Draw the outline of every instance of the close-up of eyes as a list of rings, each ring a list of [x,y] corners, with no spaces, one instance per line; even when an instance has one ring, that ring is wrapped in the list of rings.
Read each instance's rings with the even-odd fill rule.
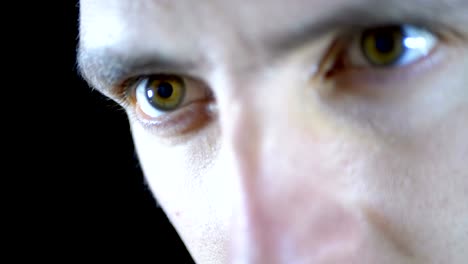
[[[351,73],[352,77],[360,78],[364,75],[371,75],[372,70],[387,69],[384,75],[391,75],[392,69],[411,65],[428,56],[436,47],[438,39],[434,34],[425,29],[410,25],[391,25],[364,29],[354,34],[349,39],[347,45],[341,46],[336,56],[331,56],[331,72],[335,71],[334,67],[339,64],[339,72]],[[175,115],[178,121],[183,120],[188,124],[188,120],[197,121],[193,119],[202,115],[196,115],[195,111],[207,111],[201,105],[213,99],[210,89],[198,81],[180,75],[156,74],[140,77],[131,87],[132,100],[135,104],[139,119],[153,126],[173,120]],[[198,102],[198,107],[189,109],[191,105]],[[367,69],[364,71],[350,71],[357,68]],[[183,111],[186,107],[190,111]],[[185,115],[183,119],[180,118]]]

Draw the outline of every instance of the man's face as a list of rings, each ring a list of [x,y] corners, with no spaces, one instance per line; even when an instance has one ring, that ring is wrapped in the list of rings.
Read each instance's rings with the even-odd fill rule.
[[[468,256],[468,78],[468,0],[328,0],[187,1],[151,0],[81,0],[80,65],[84,76],[92,85],[122,105],[128,114],[135,143],[145,176],[157,200],[162,206],[197,263],[466,263]]]

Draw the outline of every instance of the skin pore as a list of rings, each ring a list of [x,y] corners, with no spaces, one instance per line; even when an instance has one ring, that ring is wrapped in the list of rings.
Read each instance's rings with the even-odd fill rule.
[[[199,1],[177,0],[80,0],[79,67],[89,84],[122,105],[127,113],[139,159],[149,186],[197,263],[369,263],[390,264],[465,263],[468,258],[468,29],[468,0],[327,0],[267,0],[245,1],[211,0]]]

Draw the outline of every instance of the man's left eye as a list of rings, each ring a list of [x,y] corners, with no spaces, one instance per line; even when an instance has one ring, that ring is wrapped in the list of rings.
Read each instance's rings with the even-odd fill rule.
[[[372,28],[365,30],[352,40],[352,43],[348,52],[347,64],[354,66],[368,66],[381,67],[402,66],[413,63],[426,56],[433,50],[437,43],[438,39],[434,34],[422,28],[410,25],[397,25],[393,26],[387,26]]]

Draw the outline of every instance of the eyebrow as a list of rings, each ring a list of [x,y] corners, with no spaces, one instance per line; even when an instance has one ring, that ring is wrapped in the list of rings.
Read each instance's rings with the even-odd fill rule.
[[[147,52],[137,52],[126,54],[114,51],[108,48],[85,49],[80,43],[77,50],[77,65],[79,74],[90,84],[96,88],[109,94],[115,94],[112,88],[129,78],[137,76],[166,72],[170,73],[179,72],[188,72],[193,70],[198,63],[190,60],[184,61],[180,61],[168,58],[165,54],[158,54],[156,51]]]
[[[343,32],[352,33],[358,30],[381,25],[400,24],[408,24],[425,27],[425,28],[448,29],[468,32],[466,25],[468,24],[468,1],[464,0],[366,0],[358,2],[347,3],[331,13],[317,19],[311,23],[307,24],[299,25],[291,30],[286,37],[278,38],[274,37],[266,40],[275,52],[287,51],[324,35],[334,29],[339,29]],[[455,27],[458,23],[460,28]]]
[[[353,29],[392,23],[407,23],[425,26],[432,26],[452,28],[459,23],[460,31],[466,30],[468,22],[468,0],[363,0],[358,2],[348,2],[339,7],[334,11],[322,17],[315,18],[310,22],[296,27],[287,32],[284,36],[273,36],[265,39],[265,46],[269,54],[278,54],[292,49],[319,37],[333,30],[340,29]],[[127,78],[133,76],[164,72],[173,73],[187,73],[200,68],[208,62],[200,58],[171,58],[164,54],[158,54],[153,51],[137,51],[124,54],[114,51],[109,47],[98,48],[91,50],[79,45],[77,55],[78,69],[82,77],[91,85],[107,94],[113,94],[112,87]]]

